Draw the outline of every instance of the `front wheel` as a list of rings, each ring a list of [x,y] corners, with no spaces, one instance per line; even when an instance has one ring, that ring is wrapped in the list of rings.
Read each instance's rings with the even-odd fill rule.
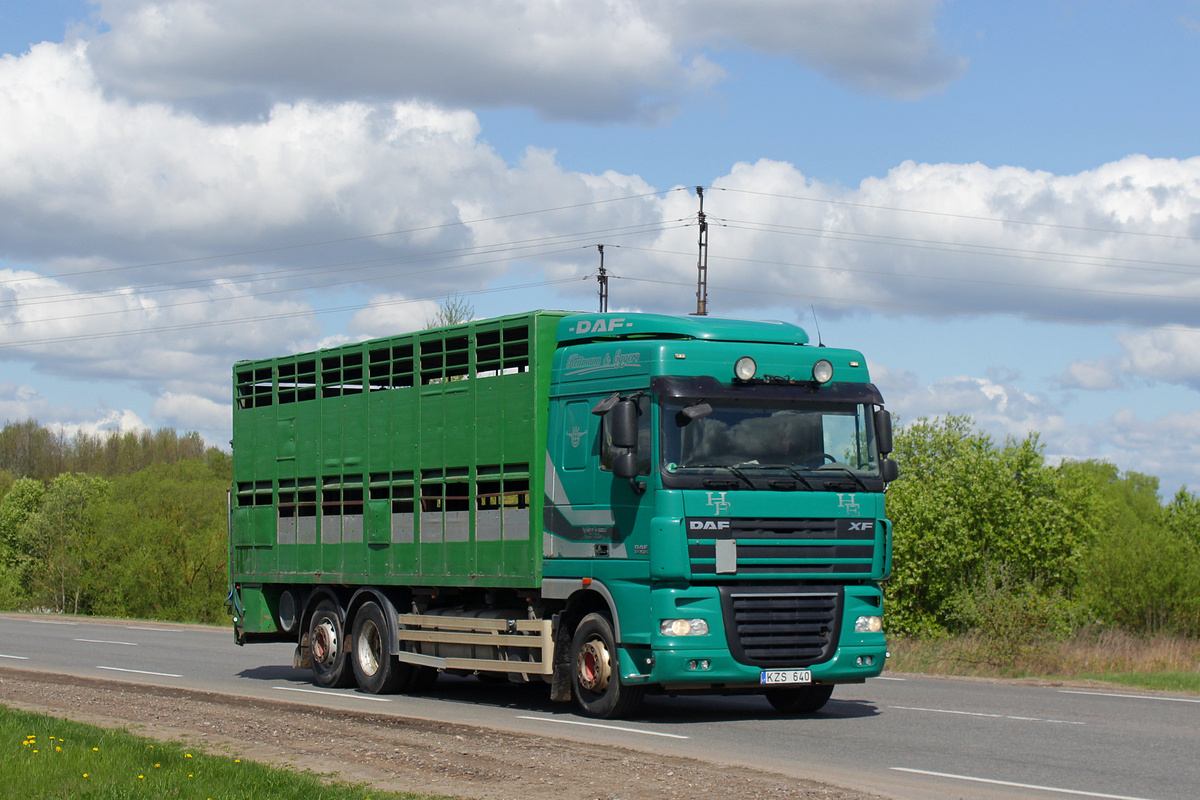
[[[572,637],[571,650],[571,671],[573,696],[581,712],[588,716],[606,719],[622,718],[632,713],[640,703],[645,693],[645,687],[624,685],[621,681],[617,657],[617,649],[611,622],[604,614],[592,613],[583,618]]]
[[[765,695],[769,703],[777,710],[784,713],[813,713],[820,710],[828,701],[831,697],[833,690],[833,684],[814,684],[804,686],[774,689],[766,691]]]

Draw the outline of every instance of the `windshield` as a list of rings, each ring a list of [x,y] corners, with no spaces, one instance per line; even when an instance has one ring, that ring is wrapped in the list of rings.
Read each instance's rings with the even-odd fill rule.
[[[663,466],[666,474],[685,474],[689,471],[725,471],[758,489],[753,473],[767,471],[781,473],[814,488],[813,481],[831,477],[855,480],[879,477],[878,456],[875,448],[872,409],[868,404],[779,400],[763,401],[742,401],[726,400],[707,402],[673,399],[664,403],[662,416]]]

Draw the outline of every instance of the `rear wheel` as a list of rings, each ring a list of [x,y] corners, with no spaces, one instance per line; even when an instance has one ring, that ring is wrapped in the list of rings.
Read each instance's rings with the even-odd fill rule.
[[[813,713],[820,710],[828,701],[831,697],[833,690],[833,684],[815,684],[803,686],[774,689],[765,692],[766,698],[775,709],[784,713]]]
[[[411,665],[399,661],[391,652],[394,635],[386,615],[376,602],[367,602],[359,610],[354,619],[351,652],[351,658],[354,677],[361,691],[371,694],[392,694],[398,692],[411,677]]]
[[[310,621],[309,642],[314,684],[328,688],[345,688],[353,685],[354,677],[346,651],[344,619],[338,605],[331,600],[321,600],[317,606]]]
[[[617,649],[611,622],[603,614],[593,613],[584,617],[574,633],[571,646],[571,670],[573,695],[578,707],[587,716],[609,719],[625,717],[632,713],[644,697],[645,687],[624,685],[621,681],[617,658]]]

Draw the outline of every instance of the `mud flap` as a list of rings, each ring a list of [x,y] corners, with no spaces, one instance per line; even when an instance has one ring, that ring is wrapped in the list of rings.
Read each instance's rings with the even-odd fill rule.
[[[550,699],[556,702],[568,702],[572,700],[572,686],[570,670],[570,664],[572,632],[568,625],[563,624],[562,618],[556,618],[555,645],[554,652]]]

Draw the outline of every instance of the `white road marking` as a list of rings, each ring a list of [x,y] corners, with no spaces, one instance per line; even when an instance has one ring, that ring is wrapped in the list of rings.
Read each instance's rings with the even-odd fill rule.
[[[1070,721],[1020,716],[956,710],[913,707],[890,706],[890,708],[901,710],[909,710],[926,712],[1000,719],[1007,719],[1019,721],[1029,721],[1059,724],[1068,724],[1083,725],[1087,723],[1080,721]]]
[[[291,687],[281,687],[277,686],[272,688],[283,691],[288,691],[317,694],[352,699],[357,699],[368,700],[378,702],[391,702],[390,699],[361,694],[346,693]]]
[[[895,771],[981,783],[1054,793],[1066,794],[1085,797],[1098,798],[1105,800],[1150,800],[1149,798],[1101,793],[1022,783],[922,770],[897,767],[890,768]]]
[[[166,677],[183,678],[182,674],[165,673],[132,669],[121,668],[106,666],[97,666],[96,669],[122,672],[148,675]]]
[[[76,626],[79,624],[75,622],[56,620],[46,620],[30,619],[25,621],[35,624],[61,625],[70,626]]]
[[[518,716],[519,719],[592,727],[624,732],[678,739],[686,739],[691,738],[685,735],[672,734],[612,725],[547,717],[531,716]]]
[[[14,655],[0,654],[0,658],[3,658],[19,660],[29,660],[29,657],[26,657]]]
[[[903,682],[908,679],[898,677],[884,676],[878,676],[872,679],[874,680],[895,681]]]
[[[1176,697],[1142,694],[1128,694],[1094,691],[1072,690],[1058,690],[1062,693],[1136,699],[1191,703],[1200,703],[1200,698],[1190,698]]]
[[[124,628],[132,630],[157,631],[158,632],[181,632],[181,629],[170,628],[152,627],[127,625]]]
[[[138,643],[135,643],[120,641],[102,640],[83,638],[77,638],[73,640],[79,642],[119,645],[128,646],[138,646]]]

